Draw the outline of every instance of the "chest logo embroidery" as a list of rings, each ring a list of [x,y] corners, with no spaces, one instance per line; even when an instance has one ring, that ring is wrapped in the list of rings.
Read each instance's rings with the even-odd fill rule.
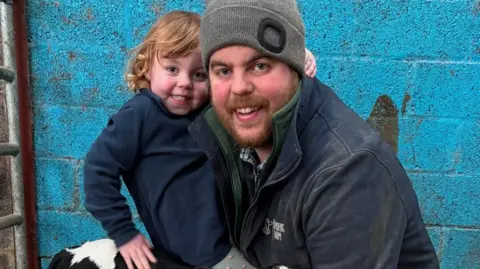
[[[282,241],[282,236],[285,231],[284,228],[284,224],[276,221],[275,219],[270,220],[268,217],[265,221],[265,222],[264,226],[262,230],[265,235],[269,235],[273,233],[273,237],[275,240]]]

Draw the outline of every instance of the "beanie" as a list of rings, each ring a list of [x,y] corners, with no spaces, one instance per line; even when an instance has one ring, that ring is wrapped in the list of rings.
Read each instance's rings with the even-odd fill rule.
[[[236,45],[244,45],[256,49],[261,53],[284,62],[297,71],[301,78],[304,74],[305,56],[305,32],[303,22],[295,0],[207,0],[207,4],[200,28],[200,42],[202,54],[202,60],[204,68],[208,72],[209,61],[211,56],[215,51],[227,46]]]

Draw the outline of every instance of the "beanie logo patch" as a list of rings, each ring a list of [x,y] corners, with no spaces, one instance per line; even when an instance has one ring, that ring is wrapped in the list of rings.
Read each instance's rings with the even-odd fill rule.
[[[286,31],[283,25],[274,20],[269,18],[264,18],[260,23],[258,29],[257,38],[261,46],[267,50],[274,53],[280,53],[284,50],[286,42]]]

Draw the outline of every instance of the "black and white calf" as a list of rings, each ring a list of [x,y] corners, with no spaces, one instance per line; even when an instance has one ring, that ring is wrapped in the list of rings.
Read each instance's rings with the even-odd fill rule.
[[[62,250],[54,256],[49,266],[49,269],[127,269],[127,266],[123,258],[117,248],[113,240],[109,239],[101,239],[99,240],[87,242],[82,245],[64,249]],[[193,269],[195,268],[174,261],[168,258],[164,253],[153,250],[153,252],[158,262],[150,265],[152,269]],[[276,265],[276,266],[267,267],[262,269],[292,269],[285,266]],[[232,269],[242,269],[229,267]]]
[[[55,255],[50,264],[48,269],[127,269],[127,266],[124,260],[113,241],[109,239],[103,239],[94,241],[87,242],[82,245],[64,249]],[[154,250],[155,255],[158,261],[157,263],[151,265],[151,269],[191,269],[191,267],[185,266],[168,259],[166,256],[161,254]]]

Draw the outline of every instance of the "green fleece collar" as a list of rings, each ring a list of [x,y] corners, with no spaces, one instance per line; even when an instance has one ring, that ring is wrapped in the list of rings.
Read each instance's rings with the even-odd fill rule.
[[[269,161],[277,158],[281,151],[286,134],[289,128],[294,114],[295,108],[299,98],[301,89],[299,88],[295,94],[289,102],[282,108],[273,115],[272,120],[272,128],[273,142],[272,140],[273,145],[272,152],[267,160],[267,166]]]

